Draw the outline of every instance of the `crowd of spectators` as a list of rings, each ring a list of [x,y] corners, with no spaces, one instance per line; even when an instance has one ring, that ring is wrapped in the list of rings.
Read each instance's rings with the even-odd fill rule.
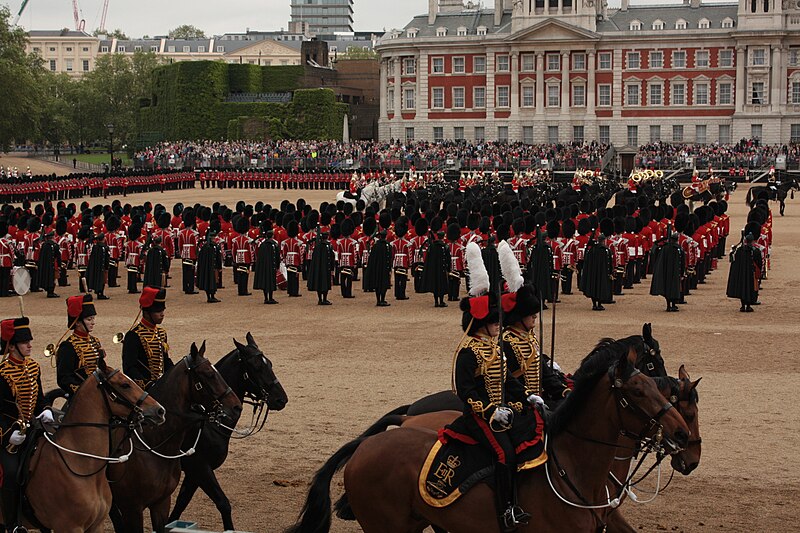
[[[675,169],[688,167],[724,169],[735,168],[760,169],[774,165],[778,156],[786,156],[787,165],[795,169],[800,161],[800,145],[763,145],[756,139],[743,139],[734,144],[721,144],[717,143],[703,144],[672,143],[660,141],[641,146],[637,155],[637,166],[645,168]]]

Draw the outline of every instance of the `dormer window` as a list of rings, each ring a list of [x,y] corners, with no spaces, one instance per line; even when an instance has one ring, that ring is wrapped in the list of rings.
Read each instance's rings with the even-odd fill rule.
[[[734,27],[734,22],[732,18],[727,17],[721,22],[721,27],[725,29],[729,29]]]
[[[477,28],[477,35],[480,36],[485,36],[487,33],[487,28],[483,26],[481,26]]]
[[[663,30],[665,26],[663,21],[659,20],[657,20],[653,22],[651,29],[654,30]]]
[[[701,29],[709,29],[710,27],[710,22],[708,19],[704,18],[698,22],[698,28]]]
[[[687,29],[687,21],[683,19],[679,19],[676,21],[675,28],[677,30],[683,30]]]
[[[407,37],[410,38],[416,38],[418,34],[418,29],[414,28],[409,28],[407,31]]]
[[[466,36],[467,36],[468,33],[467,28],[462,26],[457,29],[457,35],[461,37]]]
[[[447,34],[447,28],[443,27],[439,27],[441,28],[437,28],[436,32],[436,36],[439,37],[445,37]]]
[[[629,28],[630,31],[641,31],[642,27],[642,23],[637,20],[635,20],[630,23]]]

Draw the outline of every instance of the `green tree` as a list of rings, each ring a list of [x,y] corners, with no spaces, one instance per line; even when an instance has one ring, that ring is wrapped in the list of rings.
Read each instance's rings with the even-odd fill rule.
[[[93,31],[92,35],[96,37],[100,35],[106,35],[110,40],[115,38],[119,40],[129,40],[129,37],[120,29],[115,29],[111,31],[107,30],[102,31],[98,28]]]
[[[206,36],[204,31],[192,25],[181,25],[170,31],[168,35],[170,39],[186,39],[205,38]]]
[[[347,60],[377,59],[378,55],[375,51],[358,46],[348,46],[347,50],[343,53],[336,55],[336,61]]]
[[[0,77],[3,81],[2,97],[0,99],[0,148],[7,151],[14,141],[23,141],[36,135],[38,130],[42,95],[40,80],[45,74],[41,58],[35,55],[26,53],[27,34],[20,26],[12,28],[9,23],[10,15],[7,6],[0,6]]]

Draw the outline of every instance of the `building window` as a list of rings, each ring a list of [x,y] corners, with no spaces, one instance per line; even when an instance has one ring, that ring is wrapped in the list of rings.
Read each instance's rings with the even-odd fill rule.
[[[459,109],[463,109],[465,106],[465,87],[453,87],[453,108]]]
[[[72,72],[73,70],[73,60],[71,59],[66,59],[65,62],[65,68],[67,72]]]
[[[474,137],[476,141],[483,142],[485,139],[485,127],[481,126],[476,126],[474,129]]]
[[[432,74],[440,74],[444,73],[444,57],[436,57],[432,59]]]
[[[695,143],[707,143],[707,126],[704,124],[701,125],[699,124],[695,126]]]
[[[637,82],[636,84],[630,84],[626,85],[626,106],[640,106],[640,86]]]
[[[434,87],[432,90],[432,109],[440,109],[444,108],[444,88],[440,87]]]
[[[415,137],[414,128],[412,127],[406,127],[405,130],[405,137],[407,142],[413,141]]]
[[[475,56],[473,59],[473,73],[486,73],[486,56]]]
[[[522,106],[528,108],[535,107],[535,92],[534,87],[530,85],[522,86]]]
[[[418,30],[416,29],[411,29],[407,30],[407,37],[410,38],[416,38],[418,33]]]
[[[57,64],[55,59],[52,59],[49,61],[50,71],[55,72],[57,69]]]
[[[651,125],[649,129],[650,131],[650,142],[652,143],[657,142],[661,140],[661,125]]]
[[[638,135],[638,126],[634,125],[628,125],[627,128],[627,144],[631,146],[639,146]]]
[[[458,127],[454,127],[454,140],[464,140],[464,127],[462,126],[456,126]]]
[[[445,37],[447,34],[447,28],[441,27],[436,30],[436,36],[439,37]]]
[[[122,45],[118,45],[117,50],[118,53],[123,53],[126,51],[126,47]]]
[[[90,69],[90,64],[89,60],[83,60],[82,63],[82,68],[83,72],[88,72]]]
[[[505,55],[501,55],[497,57],[497,69],[496,67],[497,72],[509,72],[509,56]]]
[[[487,28],[482,26],[481,26],[477,28],[477,35],[480,36],[485,36],[487,33]]]
[[[709,29],[710,27],[710,22],[708,19],[704,18],[698,22],[698,28],[701,29]]]
[[[694,82],[694,105],[709,105],[709,85],[704,82]]]
[[[437,126],[436,125],[433,129],[433,140],[436,142],[440,142],[444,140],[443,127]]]
[[[672,55],[672,68],[686,68],[686,52],[681,50],[679,51],[674,51]]]
[[[766,50],[762,48],[758,49],[753,49],[751,55],[751,66],[766,66]]]
[[[39,54],[41,53],[41,49],[38,47],[33,47],[33,52]]]
[[[73,50],[73,48],[71,47],[66,47],[66,52],[72,52]]]
[[[509,86],[497,86],[497,107],[510,107],[509,90]]]
[[[718,63],[719,68],[729,68],[733,67],[733,51],[729,49],[719,50]]]
[[[523,138],[522,140],[524,144],[529,144],[529,145],[534,143],[534,131],[533,126],[523,126]]]
[[[686,87],[685,83],[673,83],[671,87],[671,105],[682,106],[686,104]]]
[[[559,84],[553,83],[555,84],[547,84],[547,107],[560,107],[560,88]]]
[[[138,45],[134,47],[134,52],[142,52],[142,46]]]
[[[800,143],[800,124],[791,124],[790,129],[790,143]]]
[[[413,58],[405,58],[403,62],[404,68],[404,75],[416,75],[416,60]]]
[[[453,73],[465,73],[465,57],[453,57]]]
[[[459,27],[457,30],[457,35],[463,37],[463,36],[467,36],[467,28],[465,27]]]
[[[719,83],[718,88],[718,92],[717,99],[719,105],[728,105],[732,104],[732,84],[727,82],[723,83]]]
[[[699,50],[695,52],[695,68],[707,68],[709,65],[709,52],[706,50]]]
[[[793,67],[797,67],[800,63],[800,48],[789,48],[788,59],[789,66]]]
[[[750,137],[753,139],[758,139],[760,140],[762,136],[763,128],[762,124],[751,124],[751,133]]]
[[[598,54],[598,60],[599,70],[611,70],[612,66],[612,54],[609,52],[602,52]]]
[[[535,54],[522,54],[522,71],[530,72],[535,70]]]
[[[640,69],[640,52],[627,52],[627,69]]]
[[[640,31],[642,28],[642,24],[639,20],[635,20],[630,22],[629,26],[629,30],[632,31]]]
[[[586,55],[583,53],[576,53],[572,55],[573,66],[573,70],[578,71],[582,71],[586,70]]]
[[[167,48],[167,52],[170,53],[175,53],[176,49],[175,46],[168,46]]]
[[[800,82],[796,81],[791,82],[790,100],[791,104],[800,104]]]
[[[764,82],[753,82],[752,87],[752,91],[751,104],[756,105],[766,104],[765,98],[765,94],[764,90],[765,86]]]
[[[612,106],[612,96],[611,90],[612,86],[609,84],[602,84],[598,86],[598,106],[603,107]]]
[[[663,68],[663,52],[659,51],[651,51],[649,57],[649,67],[652,69],[659,69]]]
[[[584,85],[573,85],[572,90],[572,105],[575,107],[584,107],[586,104],[586,89]]]
[[[387,110],[390,112],[394,112],[394,89],[388,89],[387,94]]]
[[[560,54],[547,54],[547,71],[558,71],[561,69],[560,58]]]
[[[660,20],[657,20],[652,23],[651,29],[654,30],[663,30],[664,28],[664,22]]]
[[[56,52],[56,48],[54,47],[50,47],[49,50],[51,52]]]
[[[109,51],[109,47],[107,46],[101,46],[101,53],[108,53]]]
[[[649,105],[654,106],[659,106],[663,105],[663,87],[661,83],[652,83],[648,85],[649,101]]]
[[[683,142],[684,138],[684,125],[673,125],[672,130],[672,138],[673,142]]]
[[[218,46],[216,47],[217,53],[224,53],[225,51],[225,47],[223,46]],[[158,49],[154,50],[152,51],[158,51],[156,50]],[[154,47],[152,48],[156,48],[158,47]]]
[[[153,53],[157,53],[159,51],[159,47],[154,45],[155,46],[150,46],[149,50]],[[223,49],[224,51],[224,48]]]
[[[585,138],[584,135],[584,126],[580,125],[575,125],[577,126],[573,126],[573,141],[577,143],[583,143]]]
[[[497,129],[497,138],[498,142],[508,142],[509,137],[508,134],[508,126],[498,126]]]
[[[182,47],[183,53],[190,53],[191,51],[191,47],[189,46],[184,46]]]
[[[610,144],[610,125],[600,125],[598,128],[598,139],[600,143],[606,144]]]
[[[405,88],[404,91],[403,109],[411,110],[415,109],[415,89],[411,88]]]
[[[473,87],[473,108],[485,108],[486,102],[486,87]]]
[[[718,131],[719,143],[724,144],[731,143],[731,126],[728,124],[720,124]]]
[[[89,52],[89,48],[87,47],[83,47],[82,50],[84,52]]]
[[[557,144],[559,141],[559,130],[558,126],[548,126],[548,144]]]
[[[724,29],[729,29],[734,27],[734,21],[730,18],[726,18],[722,20],[721,27]]]

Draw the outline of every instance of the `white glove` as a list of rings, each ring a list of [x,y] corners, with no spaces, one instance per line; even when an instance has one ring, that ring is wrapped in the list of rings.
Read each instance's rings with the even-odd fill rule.
[[[539,396],[535,394],[532,394],[527,397],[527,401],[530,405],[535,406],[545,405],[544,404],[544,400]]]
[[[17,446],[21,445],[26,439],[26,435],[22,433],[17,430],[15,430],[12,434],[9,439],[10,444]]]
[[[42,423],[54,423],[54,418],[51,410],[49,409],[45,409],[35,418],[39,419]]]
[[[559,366],[557,362],[552,362],[552,366],[555,371],[562,372],[562,370],[560,366]]]
[[[512,419],[513,413],[510,408],[504,407],[498,407],[494,412],[492,416],[492,420],[496,422],[502,426],[506,426],[510,425]]]

